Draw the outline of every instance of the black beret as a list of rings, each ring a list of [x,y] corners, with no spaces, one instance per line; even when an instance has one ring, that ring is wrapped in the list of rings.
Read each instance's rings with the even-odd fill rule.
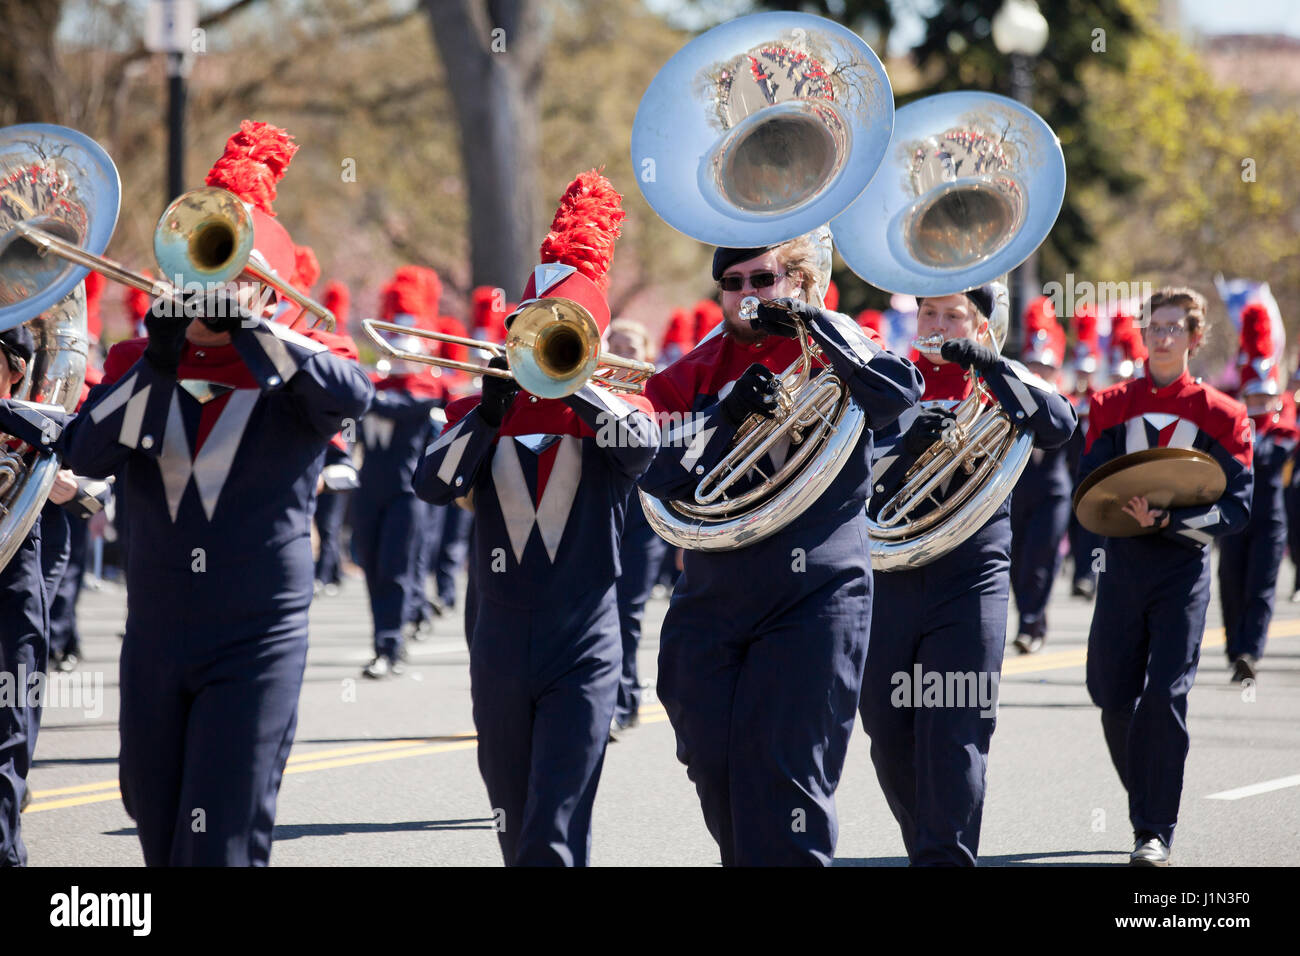
[[[987,319],[991,316],[995,301],[994,291],[991,285],[987,284],[959,293],[966,296],[978,310],[983,318]],[[931,296],[917,296],[918,303],[926,298],[936,298],[941,296],[933,295]]]
[[[716,247],[714,255],[712,269],[712,276],[715,281],[719,280],[727,269],[736,264],[750,260],[767,252],[782,244],[778,243],[762,247],[742,248]]]
[[[19,325],[14,328],[0,332],[0,345],[8,352],[22,358],[26,362],[30,362],[34,354],[35,346],[34,339],[29,329],[24,325]]]

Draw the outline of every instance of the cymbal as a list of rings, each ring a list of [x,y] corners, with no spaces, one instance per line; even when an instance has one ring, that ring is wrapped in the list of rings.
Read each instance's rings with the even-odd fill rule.
[[[1160,447],[1148,449],[1124,455],[1098,468],[1081,483],[1073,498],[1074,510],[1081,524],[1090,531],[1105,537],[1126,537],[1156,533],[1158,527],[1144,528],[1131,516],[1122,510],[1133,496],[1144,495],[1151,507],[1163,509],[1206,505],[1218,500],[1226,486],[1226,476],[1222,468],[1210,454],[1193,449]]]

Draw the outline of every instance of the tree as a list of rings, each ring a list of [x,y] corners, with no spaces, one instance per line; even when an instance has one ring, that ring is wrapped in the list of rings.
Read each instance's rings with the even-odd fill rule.
[[[60,70],[55,48],[55,36],[62,10],[62,0],[0,0],[0,91],[0,126],[31,122],[57,122],[61,115],[57,81]]]
[[[472,284],[514,288],[535,262],[537,243],[537,170],[540,141],[538,107],[544,38],[537,0],[424,0],[423,6],[446,72],[446,80],[458,119],[463,172],[473,213],[469,221]]]

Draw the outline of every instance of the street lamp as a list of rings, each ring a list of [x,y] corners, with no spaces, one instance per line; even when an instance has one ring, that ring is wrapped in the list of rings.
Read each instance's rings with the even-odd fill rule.
[[[1033,0],[1006,0],[992,19],[992,37],[997,50],[1010,58],[1012,74],[1011,90],[1013,98],[1032,108],[1033,81],[1033,60],[1044,50],[1048,37],[1048,24]],[[1036,249],[1015,272],[1012,301],[1013,307],[1009,324],[1007,348],[1011,354],[1018,355],[1023,345],[1023,313],[1038,286]]]

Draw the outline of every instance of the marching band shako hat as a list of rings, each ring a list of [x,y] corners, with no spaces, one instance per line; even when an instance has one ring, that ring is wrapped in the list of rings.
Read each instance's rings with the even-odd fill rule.
[[[471,305],[473,332],[475,336],[495,342],[500,342],[504,328],[503,321],[511,310],[504,301],[504,291],[498,288],[484,285],[474,288],[471,294]]]
[[[661,351],[666,350],[674,346],[683,354],[690,351],[696,343],[693,339],[695,329],[693,316],[684,308],[674,308],[670,314],[669,321],[661,345]]]
[[[1250,303],[1242,310],[1238,362],[1241,383],[1240,396],[1256,394],[1275,395],[1280,391],[1279,368],[1274,358],[1272,320],[1266,308],[1258,303]]]
[[[325,286],[323,296],[323,305],[335,315],[338,328],[343,329],[347,327],[350,305],[350,293],[346,284],[339,280],[330,280]]]
[[[695,335],[696,344],[702,341],[707,334],[724,321],[724,313],[719,303],[712,299],[702,299],[694,305]]]
[[[1072,324],[1076,342],[1072,362],[1072,367],[1076,373],[1091,374],[1098,372],[1101,352],[1096,312],[1091,306],[1084,304],[1075,307]]]
[[[205,177],[205,184],[229,190],[250,207],[255,236],[252,257],[287,283],[292,283],[297,267],[297,249],[288,232],[276,219],[272,204],[276,196],[276,186],[283,177],[298,147],[286,131],[266,123],[243,120],[240,125],[240,130],[228,139],[223,153]]]
[[[97,342],[101,339],[102,326],[101,301],[107,282],[103,275],[91,269],[84,280],[87,312],[87,331],[91,342]]]
[[[1058,322],[1053,302],[1048,296],[1041,296],[1029,303],[1024,316],[1026,339],[1022,360],[1048,366],[1055,369],[1061,368],[1064,360],[1066,338],[1064,330]]]
[[[610,312],[605,293],[614,244],[620,233],[620,223],[627,217],[621,206],[622,197],[598,168],[579,174],[565,190],[547,236],[540,247],[540,262],[529,277],[518,305],[504,320],[507,328],[523,306],[544,296],[571,299],[589,312],[602,336],[610,323]]]
[[[1140,365],[1147,357],[1147,352],[1140,332],[1135,323],[1134,317],[1121,308],[1112,320],[1109,350],[1110,372],[1113,377],[1126,378],[1141,373]]]

